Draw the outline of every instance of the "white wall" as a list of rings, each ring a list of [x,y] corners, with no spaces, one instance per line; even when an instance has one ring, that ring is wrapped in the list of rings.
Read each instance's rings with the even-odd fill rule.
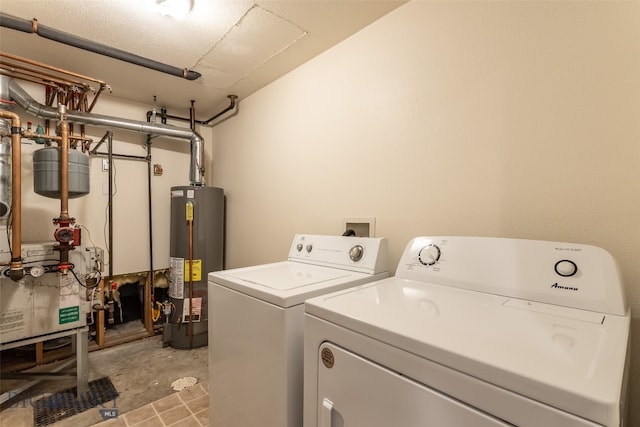
[[[238,116],[214,128],[213,185],[224,188],[227,196],[227,269],[285,259],[292,236],[297,232],[339,234],[344,216],[375,216],[377,235],[389,238],[392,264],[397,263],[405,243],[415,235],[463,235],[498,236],[586,243],[606,248],[619,260],[633,314],[632,420],[640,424],[640,309],[640,2],[424,2],[414,0],[240,103]]]
[[[113,252],[113,274],[121,274],[148,271],[150,262],[147,187],[147,162],[118,159],[114,159],[114,172],[113,225],[114,229]],[[170,186],[189,184],[189,141],[156,137],[152,141],[152,164],[162,164],[164,172],[162,176],[152,176],[153,236],[154,270],[169,267]],[[82,230],[82,244],[87,245],[97,245],[107,251],[108,230],[107,225],[108,173],[101,170],[102,159],[92,156],[90,160],[90,194],[81,198],[71,199],[69,203],[69,215],[87,228]],[[60,200],[46,198],[33,193],[32,152],[43,147],[24,139],[22,146],[23,158],[22,176],[23,182],[23,242],[53,241],[54,226],[51,220],[60,214]],[[146,113],[152,107],[128,102],[102,94],[94,108],[93,113],[142,122],[146,121]],[[114,132],[113,143],[113,153],[146,156],[146,135],[112,128]],[[37,101],[43,102],[44,87],[19,82]],[[34,131],[38,123],[44,124],[44,120],[27,115],[22,109],[16,108],[15,112],[20,115],[25,129],[27,120],[32,121]],[[87,126],[87,136],[97,142],[103,137],[107,129]],[[171,123],[188,129],[188,122]],[[107,152],[106,141],[98,151]],[[80,134],[79,126],[75,124],[75,134]],[[205,138],[211,132],[204,129]],[[104,273],[108,273],[108,265]]]

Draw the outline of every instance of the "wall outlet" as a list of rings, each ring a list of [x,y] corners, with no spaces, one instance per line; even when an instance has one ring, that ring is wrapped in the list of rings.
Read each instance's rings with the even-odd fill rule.
[[[375,237],[375,217],[348,217],[343,219],[343,233],[347,230],[354,230],[357,237]]]
[[[109,170],[109,160],[107,159],[102,159],[102,171],[105,172]]]

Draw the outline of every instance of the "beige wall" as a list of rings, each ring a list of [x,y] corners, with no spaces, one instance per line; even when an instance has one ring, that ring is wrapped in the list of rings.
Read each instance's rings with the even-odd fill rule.
[[[285,259],[294,232],[340,234],[344,216],[375,216],[377,235],[389,238],[392,264],[396,264],[407,241],[415,235],[469,235],[525,238],[594,244],[610,251],[620,263],[629,304],[634,310],[632,400],[634,424],[640,423],[640,214],[640,2],[416,2],[406,4],[354,36],[240,103],[239,114],[214,129],[212,183],[225,189],[227,197],[227,269]]]
[[[149,270],[148,187],[146,162],[115,159],[113,214],[114,237],[113,244],[113,274],[123,274]],[[154,269],[168,268],[169,264],[169,242],[170,186],[189,184],[189,141],[157,137],[152,140],[152,162],[163,165],[164,175],[152,177],[154,244]],[[69,200],[69,214],[87,228],[82,231],[83,245],[97,245],[106,251],[107,227],[108,173],[101,170],[102,158],[90,157],[90,194],[85,197]],[[60,200],[44,198],[33,191],[32,152],[42,147],[26,140],[22,143],[23,163],[22,171],[23,187],[23,242],[52,241],[55,228],[51,220],[60,214]],[[103,93],[94,109],[94,113],[130,120],[146,121],[146,112],[152,107],[122,101]],[[145,135],[114,129],[113,146],[114,153],[142,156],[146,156]],[[19,82],[37,101],[43,102],[44,89],[39,86]],[[108,129],[87,127],[87,136],[98,142]],[[44,124],[43,120],[29,116],[17,107],[15,112],[19,114],[25,127],[28,120],[32,121],[34,130],[38,123]],[[188,129],[188,123],[172,123]],[[99,151],[107,152],[106,142]],[[209,135],[211,130],[205,129],[203,133]],[[80,133],[77,125],[74,132]]]

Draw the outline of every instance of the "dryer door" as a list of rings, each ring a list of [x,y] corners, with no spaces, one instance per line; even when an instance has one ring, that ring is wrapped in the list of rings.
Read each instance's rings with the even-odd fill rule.
[[[394,426],[413,427],[506,426],[511,425],[428,387],[363,358],[331,343],[325,343],[320,348],[318,366],[318,427],[385,427]]]

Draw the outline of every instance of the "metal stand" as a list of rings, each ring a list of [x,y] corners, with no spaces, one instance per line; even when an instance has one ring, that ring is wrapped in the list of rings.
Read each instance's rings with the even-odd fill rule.
[[[72,349],[75,355],[60,365],[54,368],[49,372],[40,372],[34,373],[22,372],[4,373],[0,375],[0,379],[19,379],[32,380],[27,383],[15,389],[3,393],[0,397],[0,404],[4,403],[10,399],[16,397],[43,380],[64,380],[72,378],[76,378],[77,386],[77,397],[88,390],[88,327],[83,327],[60,332],[7,343],[0,343],[0,351],[23,346],[49,340],[75,335],[75,340],[72,338]],[[66,368],[71,366],[76,363],[76,374],[71,374],[61,372]]]

